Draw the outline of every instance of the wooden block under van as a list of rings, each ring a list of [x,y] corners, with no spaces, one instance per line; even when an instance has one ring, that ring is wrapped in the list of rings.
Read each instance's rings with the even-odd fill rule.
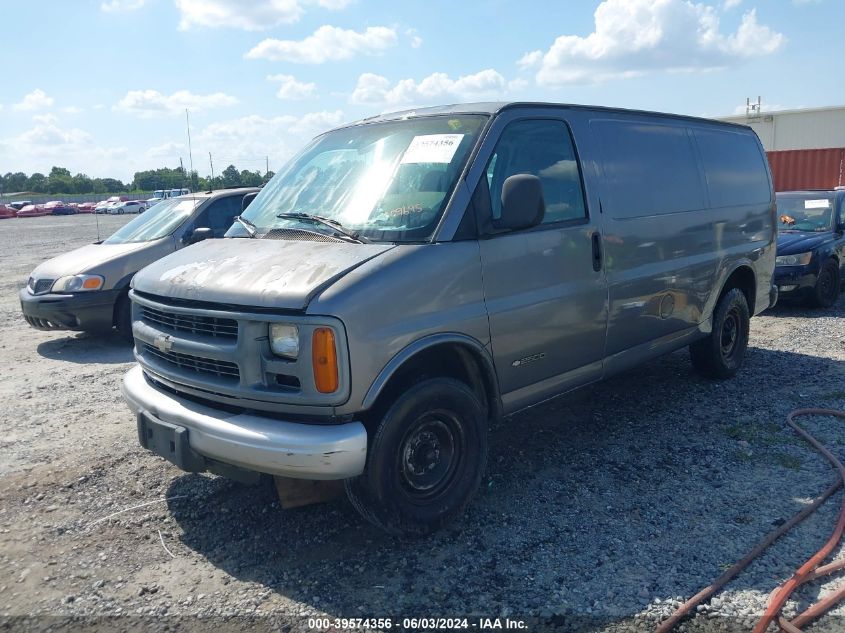
[[[274,480],[276,489],[282,509],[289,509],[329,501],[339,497],[343,492],[343,480],[322,481],[306,480],[275,476]]]

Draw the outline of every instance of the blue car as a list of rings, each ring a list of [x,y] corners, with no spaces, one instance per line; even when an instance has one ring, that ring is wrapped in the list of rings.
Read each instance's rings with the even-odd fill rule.
[[[775,278],[781,297],[786,298],[793,297],[801,299],[815,307],[828,308],[837,301],[845,274],[845,187],[832,190],[825,190],[782,192],[776,194],[779,224]]]

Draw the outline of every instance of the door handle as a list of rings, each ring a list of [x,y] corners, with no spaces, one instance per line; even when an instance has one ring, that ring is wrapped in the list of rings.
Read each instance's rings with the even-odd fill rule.
[[[599,232],[594,232],[591,237],[592,245],[592,262],[594,271],[600,271],[602,267],[602,261],[601,238]]]

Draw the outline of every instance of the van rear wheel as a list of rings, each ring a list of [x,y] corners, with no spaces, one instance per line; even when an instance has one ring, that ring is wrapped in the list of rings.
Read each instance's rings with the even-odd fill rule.
[[[743,363],[748,344],[750,320],[748,304],[743,291],[733,288],[724,294],[719,301],[713,315],[712,331],[707,337],[690,345],[691,360],[694,368],[704,376],[714,379],[726,379],[734,376]]]
[[[365,519],[389,533],[409,535],[421,535],[440,528],[462,512],[480,485],[486,464],[487,450],[487,429],[483,406],[470,388],[457,380],[446,378],[433,378],[417,383],[398,397],[381,420],[370,443],[364,474],[344,482],[351,503]]]

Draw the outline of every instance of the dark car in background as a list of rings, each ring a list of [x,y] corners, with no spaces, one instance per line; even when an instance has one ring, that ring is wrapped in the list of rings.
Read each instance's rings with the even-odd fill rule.
[[[32,205],[32,201],[24,200],[22,201],[18,201],[7,203],[7,207],[8,206],[18,211],[22,210],[25,206]]]
[[[77,213],[77,209],[61,201],[48,201],[43,207],[48,210],[51,215],[73,215]]]
[[[797,298],[817,307],[828,307],[834,304],[838,298],[845,275],[845,188],[835,190],[778,192],[777,197],[779,227],[775,276],[775,281],[783,298]]]

